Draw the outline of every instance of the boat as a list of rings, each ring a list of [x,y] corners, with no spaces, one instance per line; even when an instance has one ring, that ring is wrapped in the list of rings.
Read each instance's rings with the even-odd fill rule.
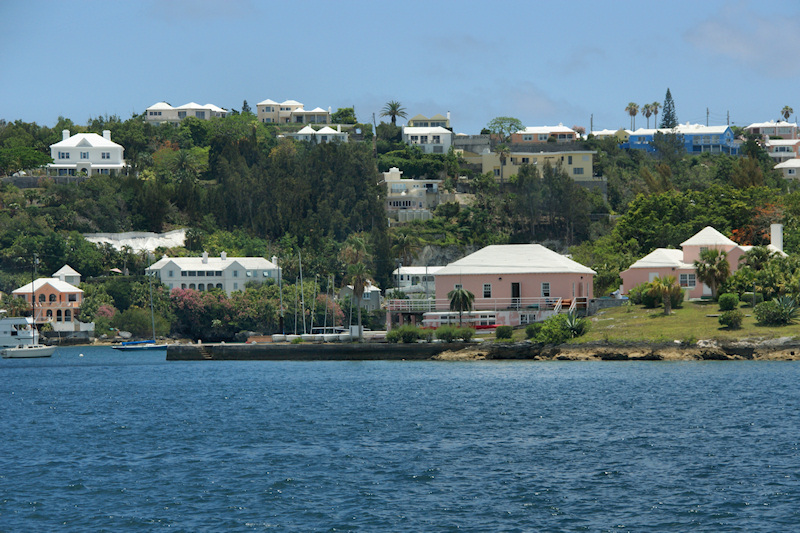
[[[145,340],[143,341],[133,341],[125,342],[112,346],[113,349],[131,351],[154,350],[164,350],[167,348],[167,344],[159,344],[154,341],[156,340]]]
[[[32,317],[4,317],[5,310],[0,310],[0,352],[3,358],[20,358],[51,357],[56,347],[42,345],[38,343],[39,333],[34,324]]]
[[[2,358],[36,358],[51,357],[57,347],[35,344],[25,344],[14,347],[7,347],[2,350]]]

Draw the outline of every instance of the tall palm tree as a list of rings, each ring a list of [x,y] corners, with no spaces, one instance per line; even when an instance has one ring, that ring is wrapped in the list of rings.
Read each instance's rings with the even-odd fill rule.
[[[401,103],[397,101],[388,101],[383,108],[380,117],[386,116],[390,117],[392,126],[396,126],[396,121],[397,117],[407,118],[406,109],[402,107]]]
[[[664,306],[664,314],[667,315],[671,314],[671,298],[676,279],[674,276],[668,276],[660,277],[656,276],[650,283],[650,288],[649,292],[651,297],[661,298]]]
[[[342,259],[348,264],[355,264],[361,262],[366,262],[369,256],[365,239],[362,235],[356,234],[351,234],[347,239],[341,252]]]
[[[649,130],[649,119],[652,115],[652,108],[651,104],[644,104],[641,109],[642,109],[642,114],[646,117],[647,121],[647,127]]]
[[[651,110],[654,116],[654,126],[657,130],[658,124],[657,117],[661,104],[658,102],[654,102],[650,104]]]
[[[462,315],[464,311],[468,312],[472,310],[474,299],[474,294],[467,290],[462,288],[458,288],[449,292],[447,295],[450,301],[450,311],[459,311],[459,326],[462,326]]]
[[[348,266],[347,273],[348,279],[353,286],[353,293],[356,299],[358,330],[358,337],[360,341],[362,337],[362,324],[361,301],[370,274],[365,264],[360,262]]]
[[[789,106],[787,105],[786,107],[785,105],[781,111],[781,113],[785,120],[788,120],[790,116],[794,113],[793,109]]]
[[[504,143],[495,146],[495,153],[497,153],[500,159],[500,178],[501,184],[504,184],[504,168],[506,164],[506,161],[510,154],[510,150],[508,146]]]
[[[712,292],[712,298],[716,301],[718,288],[726,281],[730,274],[730,266],[727,260],[727,252],[713,248],[701,251],[699,260],[694,261],[697,279],[709,286]]]
[[[630,102],[624,110],[630,115],[631,119],[631,129],[635,131],[635,117],[639,111],[639,105],[633,102]]]
[[[400,259],[405,266],[410,266],[420,249],[420,240],[418,236],[405,232],[398,232],[394,237],[394,243],[391,249],[392,256]]]

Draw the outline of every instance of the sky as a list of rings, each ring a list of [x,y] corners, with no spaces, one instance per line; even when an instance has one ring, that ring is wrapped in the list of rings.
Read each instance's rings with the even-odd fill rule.
[[[298,100],[308,109],[354,107],[360,122],[381,121],[380,112],[388,100],[400,101],[409,116],[451,113],[451,124],[457,133],[476,134],[498,115],[519,118],[525,126],[563,125],[597,129],[631,127],[626,105],[662,102],[669,87],[679,122],[743,125],[778,119],[785,105],[800,109],[800,2],[695,0],[599,2],[595,0],[547,1],[374,1],[143,0],[129,1],[81,0],[0,0],[0,118],[54,126],[61,115],[81,125],[100,115],[116,115],[125,120],[162,100],[176,106],[193,102],[240,110],[245,99],[253,109],[260,100]],[[647,126],[646,118],[638,115],[635,127]]]

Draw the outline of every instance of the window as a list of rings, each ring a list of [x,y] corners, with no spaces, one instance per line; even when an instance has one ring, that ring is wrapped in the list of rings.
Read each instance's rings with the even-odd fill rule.
[[[572,165],[573,161],[573,158],[570,154],[568,157],[568,165]]]
[[[197,274],[198,277],[205,277],[205,271],[198,271]]]
[[[206,116],[205,111],[196,111],[195,114],[197,118],[201,119],[205,119]]]
[[[483,284],[483,297],[486,298],[491,298],[492,296],[492,288],[491,284]]]
[[[441,144],[441,140],[440,135],[433,135],[432,138],[432,143],[435,144]]]
[[[530,158],[528,157],[523,157],[521,160],[522,164],[526,164],[530,163]]]
[[[233,273],[233,277],[238,277],[238,270],[234,270]]]
[[[181,275],[182,277],[186,277],[188,274],[188,272],[186,271],[181,271]]]
[[[89,159],[89,152],[80,152],[80,158],[83,159]]]
[[[46,298],[44,294],[40,294],[38,298],[39,302],[44,303],[46,300]]]
[[[361,299],[368,300],[371,298],[371,293],[369,292],[364,292]]]
[[[463,288],[462,284],[454,284],[454,290],[459,290]]]
[[[701,254],[709,249],[707,248],[709,247],[702,246],[700,248],[700,252]]]
[[[64,311],[64,321],[67,322],[71,322],[71,309],[70,311],[69,309]]]
[[[68,302],[76,302],[77,300],[77,295],[75,294],[69,294],[68,297]]]
[[[550,283],[548,282],[542,282],[541,285],[541,293],[542,297],[550,297]]]
[[[581,167],[577,167],[573,168],[573,174],[576,175],[580,175],[584,174],[584,169]]]
[[[433,153],[443,153],[443,146],[439,145],[437,146],[433,146]]]
[[[246,271],[246,277],[253,277],[253,272],[251,271]]]
[[[188,276],[193,277],[195,277],[197,273],[195,272],[197,271],[188,271]]]
[[[538,140],[544,142],[546,142],[548,138],[548,134],[544,133],[546,134],[538,134]]]
[[[523,135],[522,138],[523,141],[533,141],[533,135]]]
[[[500,169],[494,169],[494,175],[495,177],[499,177],[500,175]]]
[[[101,154],[101,158],[106,160],[110,159],[110,152],[102,152]]]
[[[58,152],[58,158],[61,159],[70,159],[69,154],[70,156],[69,152]]]
[[[55,294],[50,294],[49,297],[49,302],[56,302],[57,299]]]
[[[172,272],[175,272],[171,270],[169,271],[168,272],[168,277],[174,277],[174,273]]]
[[[56,313],[56,321],[58,322],[62,322],[62,312],[59,308]]]
[[[420,138],[420,143],[423,144],[428,144],[428,136],[426,135],[421,135]]]
[[[788,175],[795,175],[796,173],[796,169],[788,169]]]
[[[179,111],[178,114],[179,119],[184,119],[186,116],[186,111]]]
[[[696,274],[693,273],[689,274],[680,274],[679,281],[681,287],[688,288],[694,288],[696,285]]]

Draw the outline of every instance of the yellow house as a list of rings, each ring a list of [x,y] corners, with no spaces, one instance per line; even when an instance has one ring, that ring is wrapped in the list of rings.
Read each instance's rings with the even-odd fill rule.
[[[591,133],[593,136],[599,139],[614,138],[620,143],[624,143],[629,141],[629,137],[632,132],[623,128],[616,130],[608,129],[593,131]]]
[[[505,165],[501,166],[501,160],[499,154],[495,152],[484,153],[481,157],[482,173],[492,173],[498,181],[506,180],[518,173],[520,167],[526,163],[542,169],[548,162],[552,167],[560,167],[571,177],[576,181],[588,181],[593,179],[593,157],[596,152],[589,150],[561,151],[540,151],[541,144],[535,148],[527,147],[511,146],[509,154],[505,158]]]

